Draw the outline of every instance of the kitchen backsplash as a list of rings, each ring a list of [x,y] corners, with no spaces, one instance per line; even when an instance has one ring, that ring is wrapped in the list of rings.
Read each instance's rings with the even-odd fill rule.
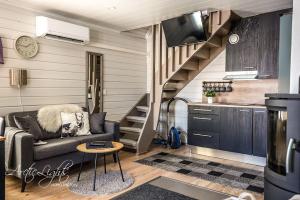
[[[254,104],[264,104],[265,99],[264,94],[267,93],[274,93],[278,92],[278,80],[276,79],[268,79],[264,80],[243,80],[233,81],[233,82],[232,86],[233,90],[232,92],[228,92],[218,93],[214,100],[215,102],[226,103],[233,103]],[[202,96],[202,102],[207,102],[207,98],[203,95]]]

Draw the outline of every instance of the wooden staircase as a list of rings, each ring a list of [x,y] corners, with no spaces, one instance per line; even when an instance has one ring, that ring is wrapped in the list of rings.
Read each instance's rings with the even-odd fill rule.
[[[122,136],[121,140],[125,145],[127,147],[135,149],[138,154],[146,152],[149,148],[158,126],[162,102],[167,101],[174,97],[191,81],[210,63],[225,49],[228,36],[233,22],[238,20],[241,18],[231,11],[218,11],[210,13],[208,31],[210,35],[207,41],[201,43],[168,48],[164,36],[161,24],[156,25],[152,25],[152,86],[150,95],[145,95],[125,118],[121,122],[121,130]],[[148,101],[146,96],[150,97]]]
[[[145,135],[143,134],[143,137],[141,137],[142,133],[145,133],[149,130],[152,132],[152,126],[148,126],[152,124],[152,120],[148,120],[153,117],[149,115],[153,112],[150,112],[150,108],[148,105],[150,94],[145,94],[133,107],[120,122],[120,142],[124,144],[125,148],[134,150],[137,152],[145,152],[146,150],[143,145],[146,143],[149,147],[150,142],[144,141],[145,139]],[[146,135],[154,135],[149,133]],[[150,141],[152,140],[151,138]]]

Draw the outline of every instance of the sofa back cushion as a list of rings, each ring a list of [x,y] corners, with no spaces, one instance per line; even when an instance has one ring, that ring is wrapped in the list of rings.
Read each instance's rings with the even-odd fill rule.
[[[28,111],[24,112],[19,112],[9,113],[9,114],[5,116],[5,125],[9,127],[13,127],[18,128],[18,127],[15,122],[15,117],[22,117],[29,116],[36,120],[37,120],[37,115],[38,111]],[[39,139],[45,140],[55,138],[59,138],[61,134],[61,128],[60,130],[54,133],[45,131],[45,130],[41,128],[42,132],[43,133],[41,138]]]
[[[35,141],[37,141],[43,139],[43,131],[42,131],[40,126],[36,119],[28,115],[24,117],[21,117],[15,116],[15,122],[18,128],[23,130],[33,135]]]
[[[92,134],[100,134],[104,133],[104,126],[106,114],[106,112],[102,112],[98,113],[94,113],[90,115],[90,126]]]
[[[37,118],[37,111],[25,111],[23,112],[16,112],[10,113],[5,116],[5,120],[6,126],[11,127],[13,127],[18,128],[15,122],[15,116],[17,117],[21,117],[30,116],[34,118]]]

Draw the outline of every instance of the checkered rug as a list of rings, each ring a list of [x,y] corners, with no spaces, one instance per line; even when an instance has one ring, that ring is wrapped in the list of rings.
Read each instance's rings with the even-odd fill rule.
[[[228,186],[230,186],[234,188],[238,188],[262,194],[264,191],[264,181],[263,172],[255,170],[238,167],[233,166],[201,159],[194,158],[182,156],[162,152],[152,156],[136,161],[141,164],[147,165],[183,174],[190,176],[196,177]]]

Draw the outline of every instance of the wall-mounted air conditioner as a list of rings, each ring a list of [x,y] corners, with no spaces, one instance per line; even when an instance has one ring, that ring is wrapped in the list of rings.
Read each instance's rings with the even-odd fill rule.
[[[42,16],[37,16],[36,19],[36,36],[41,37],[43,37],[49,39],[57,40],[65,42],[80,44],[84,45],[85,44],[89,43],[90,38],[89,35],[89,28],[58,20]]]

